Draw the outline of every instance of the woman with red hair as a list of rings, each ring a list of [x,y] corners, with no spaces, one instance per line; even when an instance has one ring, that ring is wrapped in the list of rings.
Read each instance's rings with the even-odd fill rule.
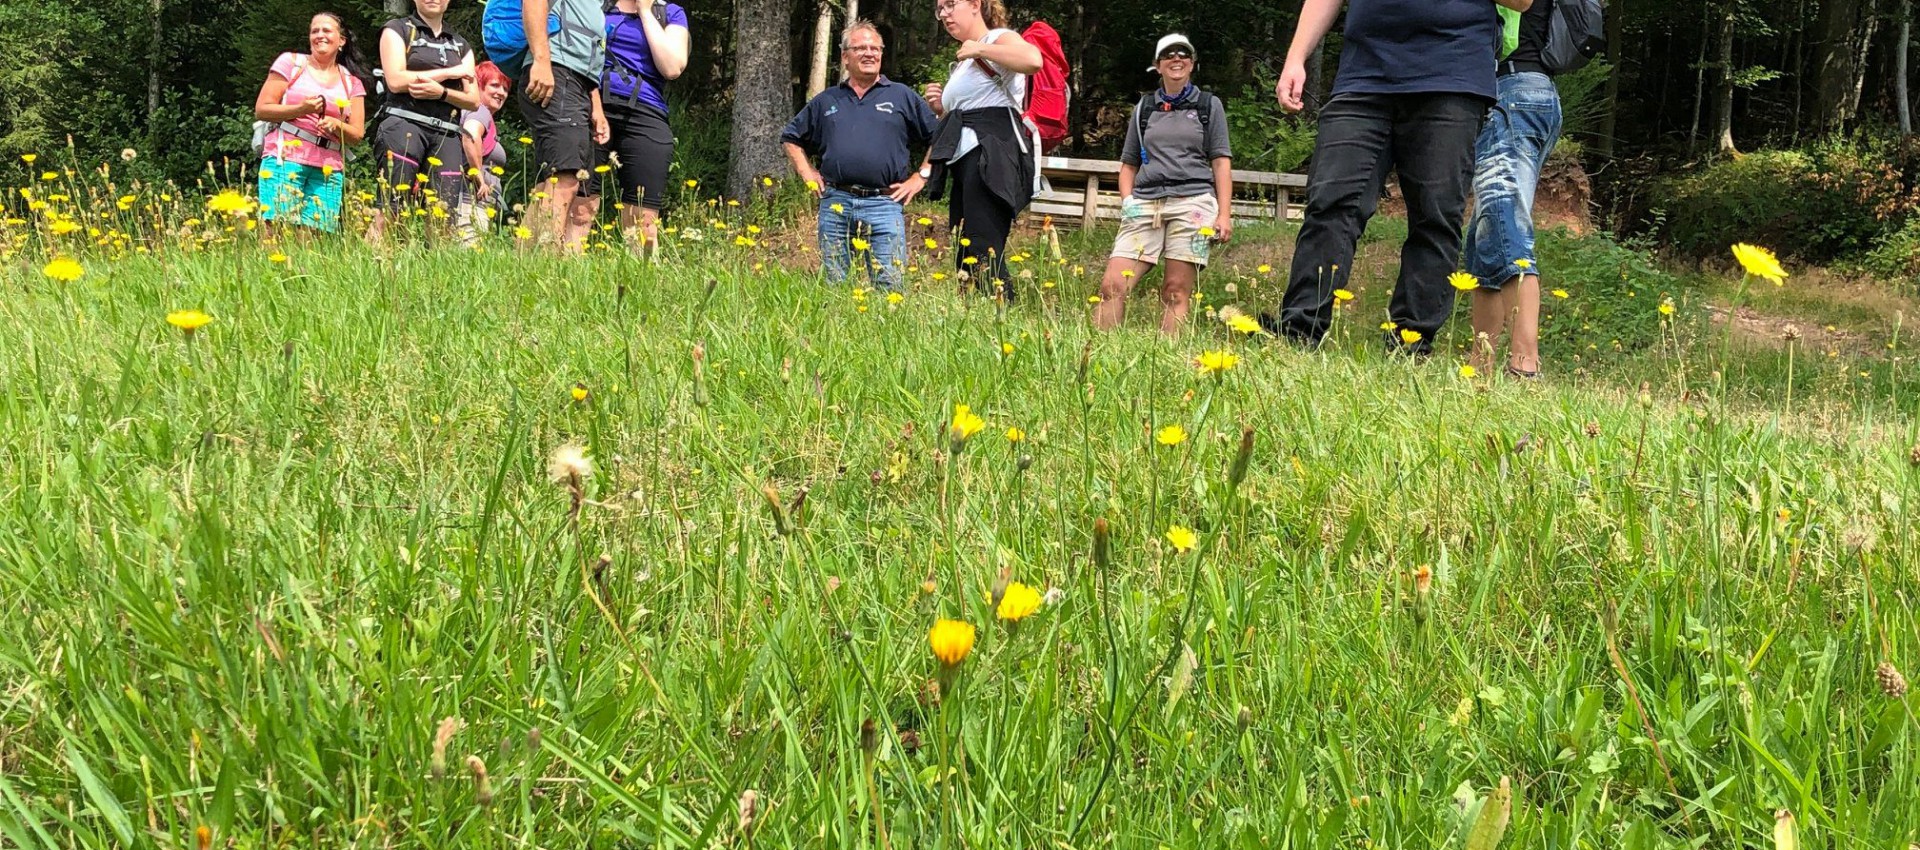
[[[500,145],[494,115],[506,102],[513,83],[495,63],[488,61],[477,65],[475,76],[480,96],[477,108],[462,113],[459,118],[462,146],[468,165],[465,187],[455,213],[455,231],[465,244],[471,244],[490,228],[491,221],[503,207],[501,199],[501,179],[506,161],[505,149]]]

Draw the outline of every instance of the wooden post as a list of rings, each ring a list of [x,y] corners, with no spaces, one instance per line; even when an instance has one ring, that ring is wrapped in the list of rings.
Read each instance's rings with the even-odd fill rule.
[[[1290,190],[1284,186],[1277,186],[1275,209],[1277,220],[1282,223],[1288,221],[1290,213]]]
[[[1092,228],[1096,222],[1098,210],[1098,201],[1101,181],[1099,175],[1090,173],[1087,175],[1082,214],[1081,226],[1083,230]]]

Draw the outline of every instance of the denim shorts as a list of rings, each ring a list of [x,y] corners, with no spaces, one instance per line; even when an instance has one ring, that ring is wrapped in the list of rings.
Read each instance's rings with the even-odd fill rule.
[[[1498,77],[1498,102],[1488,115],[1476,142],[1474,188],[1475,210],[1467,231],[1464,255],[1465,270],[1479,279],[1485,289],[1497,290],[1521,273],[1539,274],[1541,270],[1535,250],[1535,230],[1532,218],[1533,202],[1541,171],[1561,132],[1562,112],[1557,90],[1550,76],[1535,72],[1519,72]]]

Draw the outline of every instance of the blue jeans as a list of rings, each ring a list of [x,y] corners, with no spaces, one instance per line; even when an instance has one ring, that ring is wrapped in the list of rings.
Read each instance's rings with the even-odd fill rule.
[[[901,289],[907,262],[906,233],[903,207],[888,197],[861,198],[836,189],[827,189],[820,202],[818,236],[824,271],[829,281],[839,284],[847,279],[852,261],[864,263],[875,287],[890,290]],[[866,244],[868,249],[860,251],[854,243],[855,238]]]
[[[1539,274],[1541,270],[1536,252],[1532,208],[1540,173],[1559,136],[1563,117],[1556,87],[1550,77],[1538,72],[1519,72],[1498,78],[1498,101],[1477,138],[1474,186],[1476,205],[1465,243],[1465,268],[1489,290],[1497,290],[1522,273]]]

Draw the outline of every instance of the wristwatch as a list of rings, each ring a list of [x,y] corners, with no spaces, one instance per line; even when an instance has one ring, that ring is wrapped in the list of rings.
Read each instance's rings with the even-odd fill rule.
[[[924,164],[918,171],[918,176],[924,180],[931,178],[932,173],[931,164]]]

